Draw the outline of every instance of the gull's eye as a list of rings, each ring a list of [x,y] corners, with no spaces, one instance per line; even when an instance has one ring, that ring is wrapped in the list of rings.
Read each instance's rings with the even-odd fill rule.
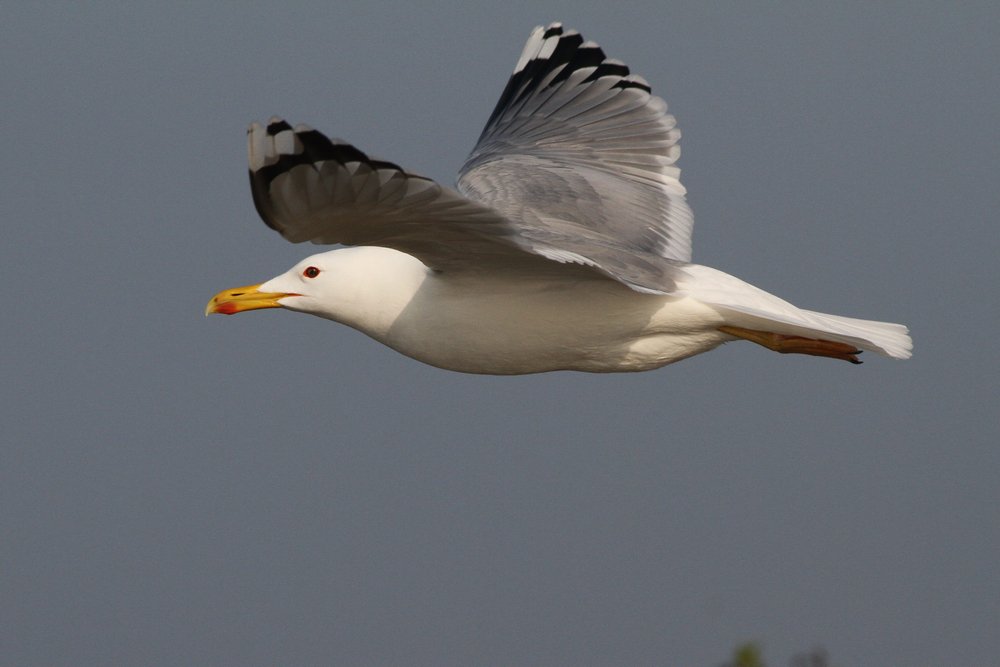
[[[314,266],[309,266],[303,271],[303,275],[308,278],[316,278],[320,274],[320,270]]]

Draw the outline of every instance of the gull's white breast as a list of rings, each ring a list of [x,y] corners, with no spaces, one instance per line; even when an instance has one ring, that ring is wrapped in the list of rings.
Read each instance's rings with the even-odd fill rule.
[[[358,248],[345,252],[366,254],[367,294],[355,302],[369,310],[334,317],[408,356],[438,367],[470,373],[517,374],[562,370],[599,372],[648,370],[712,349],[729,338],[715,329],[724,322],[717,311],[691,298],[641,294],[618,283],[598,277],[579,279],[576,274],[553,272],[542,276],[513,272],[451,275],[431,272],[410,256],[380,248]],[[372,254],[377,254],[380,279],[372,281]]]

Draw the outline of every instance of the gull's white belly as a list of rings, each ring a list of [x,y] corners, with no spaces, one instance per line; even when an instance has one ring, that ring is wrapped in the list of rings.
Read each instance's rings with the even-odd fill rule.
[[[608,280],[562,281],[503,281],[452,282],[436,277],[428,278],[387,330],[367,333],[404,354],[433,366],[470,373],[519,374],[561,370],[600,372],[645,371],[711,349],[729,339],[715,328],[724,323],[718,312],[691,298],[645,295]]]

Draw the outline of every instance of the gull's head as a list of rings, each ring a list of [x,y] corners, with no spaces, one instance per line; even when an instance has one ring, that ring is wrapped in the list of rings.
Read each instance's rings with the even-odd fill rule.
[[[347,324],[368,332],[375,326],[387,325],[404,308],[429,274],[427,267],[413,257],[389,248],[363,246],[339,249],[314,255],[303,260],[286,272],[260,284],[224,290],[210,300],[205,311],[206,315],[216,313],[230,315],[245,311],[279,307],[315,315]]]
[[[345,287],[344,262],[337,260],[343,251],[332,251],[307,257],[286,272],[263,283],[225,290],[215,295],[209,302],[205,311],[206,315],[214,313],[230,315],[245,311],[279,307],[326,317],[334,315],[331,311],[341,298]]]

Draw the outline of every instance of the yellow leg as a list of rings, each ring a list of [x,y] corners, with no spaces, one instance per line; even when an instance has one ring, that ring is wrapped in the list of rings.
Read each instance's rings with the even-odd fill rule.
[[[718,330],[733,336],[753,342],[771,350],[781,353],[795,353],[834,358],[848,361],[854,364],[863,363],[855,356],[862,352],[851,345],[838,342],[779,334],[771,332],[748,329],[731,326],[721,326]]]

